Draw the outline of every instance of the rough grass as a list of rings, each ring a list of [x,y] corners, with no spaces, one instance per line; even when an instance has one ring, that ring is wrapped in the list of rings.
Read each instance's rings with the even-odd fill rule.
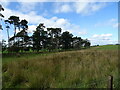
[[[6,88],[72,88],[93,88],[91,87],[100,88],[106,88],[107,86],[107,80],[109,75],[112,75],[114,78],[114,87],[118,87],[118,86],[117,82],[119,78],[118,77],[118,54],[117,50],[84,50],[80,51],[71,51],[55,53],[50,55],[45,55],[41,56],[37,55],[31,58],[23,58],[25,57],[18,58],[21,60],[12,60],[9,62],[4,62],[3,65],[3,87]]]

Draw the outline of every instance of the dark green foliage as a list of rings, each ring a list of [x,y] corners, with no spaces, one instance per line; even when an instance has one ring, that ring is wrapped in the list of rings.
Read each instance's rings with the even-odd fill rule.
[[[85,40],[80,37],[73,37],[73,34],[68,32],[69,31],[66,31],[62,33],[61,34],[62,30],[61,28],[47,28],[47,31],[45,31],[45,28],[44,23],[41,23],[37,26],[35,31],[34,31],[32,36],[28,36],[27,29],[28,31],[28,21],[24,19],[22,20],[20,20],[18,16],[11,16],[7,19],[9,20],[5,20],[6,25],[6,29],[8,38],[8,47],[7,47],[9,52],[12,52],[29,51],[31,47],[31,50],[39,52],[41,50],[55,51],[64,50],[76,49],[80,49],[84,47],[84,48],[88,48],[90,47],[90,43],[87,39]],[[15,36],[11,37],[10,38],[9,33],[10,25],[12,24],[14,25],[14,29],[12,30],[15,30],[14,35]],[[19,31],[20,32],[16,32],[17,28]]]
[[[71,44],[72,42],[72,38],[74,36],[67,31],[65,32],[63,32],[61,36],[61,41],[63,49],[68,49],[72,47]]]
[[[14,36],[16,35],[16,30],[18,26],[19,28],[19,21],[20,21],[19,17],[15,16],[10,16],[8,20],[9,20],[11,24],[13,24],[15,29]]]
[[[72,38],[72,48],[77,49],[81,49],[83,42],[82,44],[83,40],[81,37],[76,37],[78,36]]]
[[[50,40],[50,45],[48,46],[49,48],[56,49],[60,48],[59,44],[60,46],[60,41],[61,33],[62,29],[60,28],[47,28],[48,33],[48,37],[51,37],[49,38]]]
[[[89,48],[91,43],[90,42],[90,41],[86,39],[87,40],[84,40],[85,45],[84,46],[85,48]]]
[[[33,48],[38,51],[42,48],[44,48],[46,43],[47,33],[48,32],[44,31],[44,26],[45,28],[44,24],[39,24],[39,26],[37,26],[36,31],[34,31],[32,38],[33,36]]]

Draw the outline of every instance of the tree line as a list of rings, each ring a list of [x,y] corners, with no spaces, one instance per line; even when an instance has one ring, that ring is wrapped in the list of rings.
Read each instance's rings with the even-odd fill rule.
[[[8,40],[8,44],[5,43],[5,40],[3,40],[0,43],[2,46],[2,51],[4,51],[6,50],[10,52],[16,52],[30,51],[35,51],[39,52],[41,50],[47,50],[51,51],[55,50],[59,50],[76,49],[89,48],[90,46],[90,41],[86,39],[82,39],[81,37],[73,36],[73,34],[68,31],[62,32],[62,29],[60,28],[47,28],[48,27],[44,26],[44,23],[40,23],[36,28],[31,36],[28,35],[28,21],[26,19],[20,20],[21,19],[17,16],[11,16],[6,20],[4,20],[6,28],[5,30],[6,30]],[[11,38],[9,34],[10,30],[13,30],[9,27],[12,25],[14,26],[14,34]],[[0,10],[0,11],[4,9],[0,9]],[[2,15],[1,13],[2,17],[5,17]],[[2,27],[1,25],[1,29],[2,31]],[[19,32],[16,31],[19,30]],[[46,31],[45,29],[46,28]]]

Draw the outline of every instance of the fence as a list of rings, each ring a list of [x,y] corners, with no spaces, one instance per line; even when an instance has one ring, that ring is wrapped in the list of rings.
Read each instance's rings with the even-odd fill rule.
[[[119,80],[113,79],[113,76],[108,76],[108,78],[102,79],[98,81],[98,80],[97,81],[94,81],[90,83],[87,83],[85,84],[85,87],[89,87],[89,88],[98,88],[97,86],[99,86],[100,84],[106,84],[105,87],[103,87],[101,86],[102,88],[107,88],[107,90],[113,90],[113,88],[117,88],[114,85],[115,85],[114,81],[118,81]],[[120,87],[120,86],[119,86]],[[100,88],[100,87],[99,88]]]

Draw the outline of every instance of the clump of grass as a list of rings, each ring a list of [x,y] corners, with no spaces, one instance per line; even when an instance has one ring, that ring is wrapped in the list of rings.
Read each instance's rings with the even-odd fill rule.
[[[41,56],[37,55],[32,58],[25,59],[27,58],[20,58],[23,60],[17,60],[6,63],[3,64],[3,86],[4,88],[9,87],[13,87],[40,88],[84,88],[88,88],[92,87],[91,83],[97,83],[96,86],[97,87],[101,88],[105,88],[107,83],[105,79],[110,75],[114,75],[112,76],[116,78],[117,76],[117,66],[118,54],[116,50],[91,50],[84,50],[80,51],[71,51],[55,53],[54,54]],[[101,80],[105,80],[105,81],[101,83],[99,81]]]

